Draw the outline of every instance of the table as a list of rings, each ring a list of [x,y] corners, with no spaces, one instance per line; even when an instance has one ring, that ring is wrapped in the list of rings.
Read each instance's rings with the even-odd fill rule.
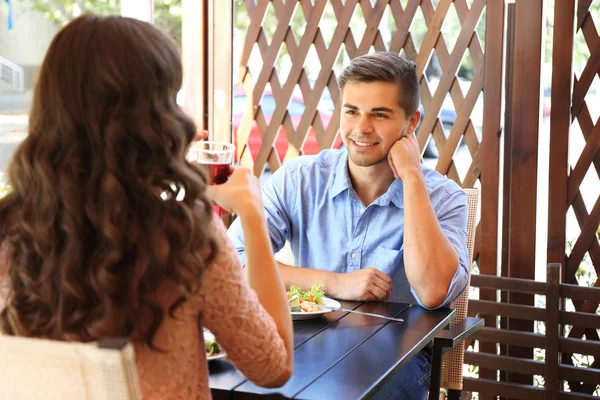
[[[436,334],[448,326],[454,317],[455,311],[447,308],[430,311],[415,305],[386,302],[356,302],[340,301],[343,308],[375,313],[404,319],[404,322],[387,321],[383,319],[342,312],[334,311],[312,320],[294,321],[294,372],[289,381],[281,388],[267,389],[256,386],[249,381],[226,359],[209,362],[209,383],[214,399],[254,399],[260,396],[272,399],[342,399],[347,400],[368,398],[375,393],[416,354],[432,341]]]

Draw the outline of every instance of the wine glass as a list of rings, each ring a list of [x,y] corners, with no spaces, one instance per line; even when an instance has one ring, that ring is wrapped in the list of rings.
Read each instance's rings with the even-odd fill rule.
[[[233,161],[235,148],[231,143],[212,141],[200,141],[192,143],[188,152],[188,160],[202,165],[207,168],[209,180],[211,184],[216,185],[221,184],[226,182],[230,174],[230,167]],[[219,206],[214,206],[215,211],[220,217],[225,213]]]

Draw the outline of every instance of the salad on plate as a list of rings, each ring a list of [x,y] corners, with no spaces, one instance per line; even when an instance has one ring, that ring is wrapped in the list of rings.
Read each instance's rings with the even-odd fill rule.
[[[302,288],[293,284],[287,293],[291,313],[304,312],[317,312],[323,310],[316,305],[324,305],[325,294],[320,283],[316,283],[312,285],[311,289],[306,291]]]
[[[225,353],[220,347],[216,340],[215,336],[209,330],[205,329],[204,332],[204,336],[205,348],[207,360],[213,360],[225,357]]]

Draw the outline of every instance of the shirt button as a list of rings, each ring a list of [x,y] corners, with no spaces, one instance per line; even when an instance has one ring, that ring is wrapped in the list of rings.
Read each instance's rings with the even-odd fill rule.
[[[365,210],[363,207],[361,210],[360,208],[360,212],[362,215],[365,211]]]
[[[357,254],[356,253],[352,253],[351,255],[352,259],[356,259],[357,258]]]

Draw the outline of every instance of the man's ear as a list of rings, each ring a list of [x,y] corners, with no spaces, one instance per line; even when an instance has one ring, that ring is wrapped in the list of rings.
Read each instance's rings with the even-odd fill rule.
[[[418,110],[409,118],[408,131],[410,134],[415,133],[417,127],[421,117],[421,113]]]

